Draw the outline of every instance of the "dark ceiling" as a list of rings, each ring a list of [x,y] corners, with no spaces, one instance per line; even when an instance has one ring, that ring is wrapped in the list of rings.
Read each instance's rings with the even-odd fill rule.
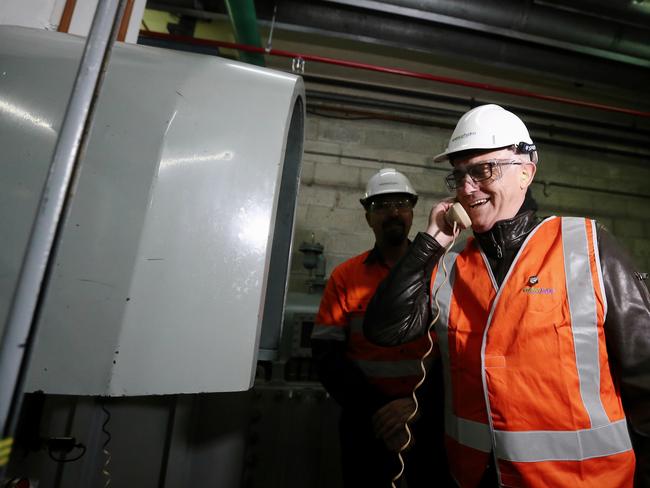
[[[379,51],[384,47],[446,60],[447,65],[501,68],[520,71],[531,77],[542,74],[569,82],[575,87],[586,86],[611,87],[631,93],[625,97],[634,100],[647,111],[650,96],[650,0],[396,0],[386,1],[364,0],[256,0],[255,7],[258,23],[269,26],[275,9],[275,29],[294,33],[315,34],[346,42],[363,44]],[[228,15],[224,0],[156,0],[148,2],[147,7],[167,10],[186,16],[209,17],[213,15]]]

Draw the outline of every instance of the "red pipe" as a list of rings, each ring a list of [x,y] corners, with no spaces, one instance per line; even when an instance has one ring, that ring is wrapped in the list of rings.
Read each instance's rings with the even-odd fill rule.
[[[520,89],[503,87],[485,83],[481,83],[401,69],[384,67],[375,65],[320,56],[295,53],[281,50],[272,49],[268,50],[258,47],[222,41],[203,39],[179,35],[173,35],[150,31],[141,31],[140,35],[153,38],[164,39],[205,46],[226,48],[275,56],[301,59],[311,61],[397,75],[478,89],[488,91],[508,94],[536,99],[555,102],[642,117],[650,117],[650,112],[645,112],[619,107],[555,96],[542,94]]]

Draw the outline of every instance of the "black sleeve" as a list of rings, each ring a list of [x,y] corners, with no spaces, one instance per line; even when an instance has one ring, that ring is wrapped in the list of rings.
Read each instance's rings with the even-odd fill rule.
[[[622,399],[637,460],[635,487],[650,488],[650,296],[647,286],[626,253],[622,250],[614,238],[602,229],[598,230],[600,259],[607,302],[607,313],[605,321],[605,332],[609,357],[614,375],[619,380]]]
[[[390,274],[379,286],[367,308],[364,320],[364,333],[371,342],[384,346],[391,346],[411,341],[423,335],[427,329],[430,321],[429,290],[431,271],[444,252],[444,248],[430,235],[419,232],[407,252],[391,270]]]

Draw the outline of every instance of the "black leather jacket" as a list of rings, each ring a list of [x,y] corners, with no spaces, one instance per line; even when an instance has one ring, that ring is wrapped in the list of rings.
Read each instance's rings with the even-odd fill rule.
[[[637,459],[636,487],[650,488],[650,295],[640,273],[636,272],[631,260],[609,233],[600,226],[597,232],[600,258],[608,307],[604,326],[611,370],[619,385]],[[393,345],[412,340],[423,334],[431,319],[429,300],[431,271],[445,251],[429,234],[419,233],[407,253],[378,288],[367,309],[364,322],[364,332],[371,341],[381,345]],[[500,221],[488,232],[475,235],[490,263],[496,280],[500,284],[525,238],[539,222],[534,211],[524,211],[512,219]]]

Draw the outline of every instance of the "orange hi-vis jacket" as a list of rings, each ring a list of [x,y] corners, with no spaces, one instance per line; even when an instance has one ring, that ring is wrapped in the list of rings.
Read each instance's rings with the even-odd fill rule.
[[[523,244],[501,285],[497,285],[487,259],[474,239],[469,240],[464,251],[445,256],[448,280],[438,265],[432,275],[432,297],[438,289],[432,308],[441,315],[435,326],[443,366],[445,385],[445,427],[451,473],[463,488],[476,487],[492,454],[495,460],[500,484],[508,487],[603,488],[633,487],[635,460],[618,389],[610,371],[603,327],[607,306],[598,255],[595,222],[587,219],[550,217],[534,229]]]
[[[420,365],[420,359],[428,348],[429,343],[426,337],[399,346],[389,347],[378,346],[368,341],[362,332],[363,318],[368,304],[380,282],[389,274],[389,268],[379,259],[372,255],[373,251],[367,251],[346,261],[335,268],[327,283],[316,318],[312,338],[347,342],[346,354],[362,371],[370,384],[374,385],[379,391],[389,397],[396,398],[410,396],[413,389],[422,376]]]

